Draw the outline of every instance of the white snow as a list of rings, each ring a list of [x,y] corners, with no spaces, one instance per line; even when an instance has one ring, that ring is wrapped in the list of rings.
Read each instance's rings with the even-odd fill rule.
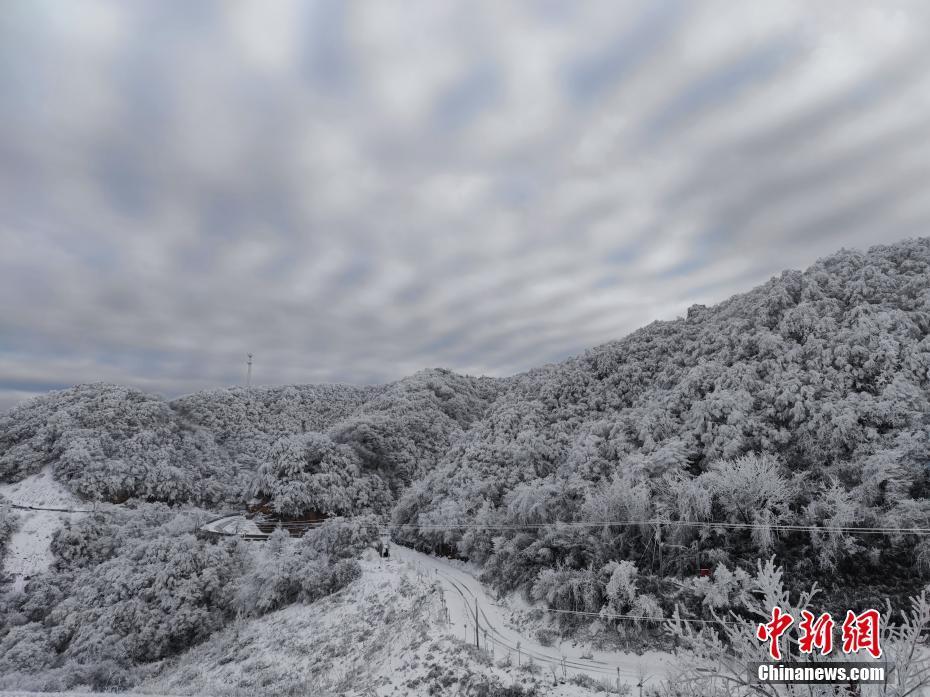
[[[554,667],[560,675],[564,668],[573,673],[584,673],[595,679],[615,678],[619,674],[622,680],[656,687],[663,680],[675,673],[672,655],[651,650],[640,655],[615,651],[598,651],[582,645],[563,643],[548,647],[539,643],[535,638],[521,634],[508,623],[509,611],[486,593],[482,584],[461,564],[456,564],[397,545],[392,545],[392,555],[414,565],[414,567],[439,581],[448,607],[453,628],[464,638],[474,639],[476,600],[479,623],[479,643],[484,646],[484,629],[488,631],[488,641],[494,643],[499,651],[508,651],[517,660],[517,642],[524,661],[529,657],[549,670]]]
[[[254,521],[241,515],[230,515],[210,521],[201,528],[205,531],[227,535],[259,535],[263,534]]]
[[[173,661],[166,661],[160,675],[146,683],[142,690],[175,694],[216,694],[233,691],[275,694],[300,692],[319,695],[342,694],[427,694],[423,674],[430,668],[418,653],[438,652],[445,634],[438,622],[438,596],[426,578],[417,578],[402,561],[362,561],[363,576],[346,589],[310,605],[295,604],[261,618],[238,622]]]
[[[587,661],[569,652],[563,669],[560,648],[546,647],[504,626],[501,609],[495,607],[477,581],[466,570],[394,545],[391,559],[362,561],[363,576],[340,592],[310,605],[296,604],[257,619],[239,621],[178,658],[164,661],[158,674],[137,689],[146,692],[189,695],[256,692],[262,694],[300,693],[322,695],[404,696],[471,693],[475,687],[491,681],[501,686],[518,685],[549,697],[584,697],[616,687],[617,667],[621,667],[621,683],[635,688],[644,670],[647,687],[660,688],[659,670],[665,668],[672,658],[662,654],[633,655],[599,653]],[[456,588],[461,589],[472,605],[477,596],[481,620],[480,651],[474,647],[474,618]],[[521,666],[517,665],[516,641],[521,641]],[[452,623],[445,622],[444,604],[450,608]],[[486,645],[483,628],[487,626],[490,635]]]
[[[44,510],[27,510],[17,509],[19,527],[9,540],[3,565],[3,576],[12,578],[14,590],[22,590],[27,580],[33,575],[47,569],[53,560],[50,544],[55,532],[63,525],[64,521],[81,517],[82,513],[72,513]],[[83,510],[82,503],[55,480],[50,466],[18,483],[0,485],[0,497],[17,506]]]
[[[58,482],[54,478],[51,466],[47,466],[40,472],[13,484],[0,484],[0,495],[11,503],[22,506],[30,506],[44,508],[83,509],[84,507],[79,500]]]

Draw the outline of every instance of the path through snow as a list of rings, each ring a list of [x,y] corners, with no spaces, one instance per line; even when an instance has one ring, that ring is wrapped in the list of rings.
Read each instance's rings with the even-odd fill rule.
[[[515,663],[520,655],[524,661],[531,659],[549,669],[554,668],[560,676],[564,670],[574,673],[585,673],[598,680],[621,678],[627,683],[657,686],[663,680],[676,674],[674,657],[668,653],[652,651],[640,655],[616,651],[597,651],[587,647],[564,644],[548,647],[508,626],[506,620],[510,610],[501,606],[486,593],[481,583],[471,574],[445,560],[427,555],[397,544],[391,544],[392,556],[435,578],[440,582],[449,612],[453,633],[469,641],[473,641],[475,626],[475,604],[477,599],[479,641],[482,646],[489,642],[498,656],[509,653]],[[254,522],[236,514],[208,522],[203,529],[211,532],[228,535],[253,535]]]
[[[19,527],[9,540],[3,565],[3,575],[12,577],[15,590],[22,590],[27,580],[33,575],[47,569],[53,560],[50,544],[55,532],[69,519],[76,520],[84,514],[42,510],[27,510],[17,509]],[[55,480],[50,466],[18,483],[0,485],[0,497],[17,506],[68,509],[81,508],[81,502]]]
[[[507,611],[485,592],[483,585],[472,575],[447,561],[395,544],[391,548],[392,556],[406,561],[421,571],[437,578],[442,587],[454,631],[464,638],[473,640],[475,624],[475,605],[477,600],[480,644],[485,645],[484,630],[487,630],[487,640],[494,643],[495,653],[510,652],[514,661],[517,661],[517,643],[524,661],[531,657],[536,663],[545,665],[547,670],[554,667],[561,676],[563,662],[566,669],[574,673],[583,672],[596,679],[616,678],[618,674],[627,682],[634,680],[655,687],[664,679],[674,674],[674,657],[667,653],[652,651],[639,655],[621,652],[596,651],[585,647],[565,645],[547,647],[507,626],[505,619]]]

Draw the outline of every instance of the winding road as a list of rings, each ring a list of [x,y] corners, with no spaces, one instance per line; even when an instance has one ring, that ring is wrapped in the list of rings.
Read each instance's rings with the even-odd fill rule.
[[[567,644],[548,647],[508,626],[506,620],[508,611],[486,593],[481,583],[468,572],[441,559],[395,544],[391,547],[393,556],[438,579],[442,588],[454,629],[463,628],[462,636],[471,641],[474,635],[476,604],[477,608],[480,643],[493,642],[496,654],[500,650],[510,652],[513,660],[518,660],[518,651],[524,661],[530,658],[561,676],[564,670],[570,674],[584,673],[596,679],[614,679],[619,675],[625,681],[654,686],[673,672],[673,656],[659,652],[647,652],[642,655],[619,652],[593,651],[589,648]]]
[[[595,651],[587,647],[563,643],[557,646],[545,646],[536,639],[522,634],[508,625],[509,609],[502,606],[486,592],[480,581],[467,571],[441,558],[434,557],[394,543],[391,547],[392,557],[439,581],[453,631],[469,641],[473,641],[477,611],[480,645],[491,643],[495,654],[509,653],[513,661],[532,661],[559,676],[582,673],[595,679],[612,681],[619,677],[626,683],[654,686],[674,673],[674,658],[671,654],[653,651],[641,655],[616,651]],[[253,522],[240,515],[232,514],[210,521],[201,529],[214,535],[239,536],[247,539],[262,540],[268,537],[260,532]]]

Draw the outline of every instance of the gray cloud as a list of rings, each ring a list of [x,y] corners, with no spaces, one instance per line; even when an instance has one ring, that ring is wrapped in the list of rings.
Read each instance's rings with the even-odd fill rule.
[[[101,2],[22,1],[5,8],[0,42],[0,408],[44,390],[84,381],[113,380],[172,395],[243,380],[245,352],[256,353],[255,376],[263,383],[390,380],[431,365],[494,375],[510,374],[621,336],[653,319],[679,316],[691,302],[715,302],[842,246],[866,246],[927,232],[930,139],[930,13],[922,2],[752,3],[579,3]]]

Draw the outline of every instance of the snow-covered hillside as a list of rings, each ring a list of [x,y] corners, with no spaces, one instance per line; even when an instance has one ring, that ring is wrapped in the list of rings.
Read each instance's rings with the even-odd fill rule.
[[[589,677],[585,671],[569,668],[566,672],[523,653],[519,668],[517,652],[500,647],[475,649],[470,640],[464,640],[461,622],[446,623],[443,607],[443,587],[432,571],[410,554],[401,559],[364,561],[362,577],[341,592],[309,605],[293,605],[259,619],[236,623],[179,658],[162,664],[157,675],[140,686],[139,690],[181,695],[266,693],[271,694],[311,694],[323,697],[334,694],[394,696],[411,695],[484,694],[493,686],[512,689],[511,695],[532,694],[560,697],[590,695],[616,684],[613,667],[608,667],[603,681]],[[622,685],[634,684],[637,678],[624,672]],[[452,608],[453,599],[446,590],[446,602]]]
[[[518,646],[524,660],[535,660],[548,672],[555,668],[558,674],[567,673],[586,675],[596,680],[609,679],[620,676],[623,683],[644,683],[654,686],[675,673],[675,668],[671,654],[652,650],[641,653],[595,650],[588,644],[576,641],[542,642],[536,637],[513,626],[512,613],[508,607],[491,596],[477,578],[460,564],[415,551],[395,544],[392,548],[395,556],[436,581],[445,599],[452,627],[456,633],[462,628],[462,636],[472,638],[475,628],[476,607],[478,622],[479,642],[498,653],[516,655]]]
[[[3,576],[11,578],[14,589],[21,590],[30,577],[48,568],[53,560],[50,545],[54,533],[69,519],[78,519],[83,513],[69,511],[83,511],[82,503],[54,479],[51,467],[46,467],[40,472],[15,483],[0,485],[0,497],[18,507],[19,527],[9,540],[3,563]]]

